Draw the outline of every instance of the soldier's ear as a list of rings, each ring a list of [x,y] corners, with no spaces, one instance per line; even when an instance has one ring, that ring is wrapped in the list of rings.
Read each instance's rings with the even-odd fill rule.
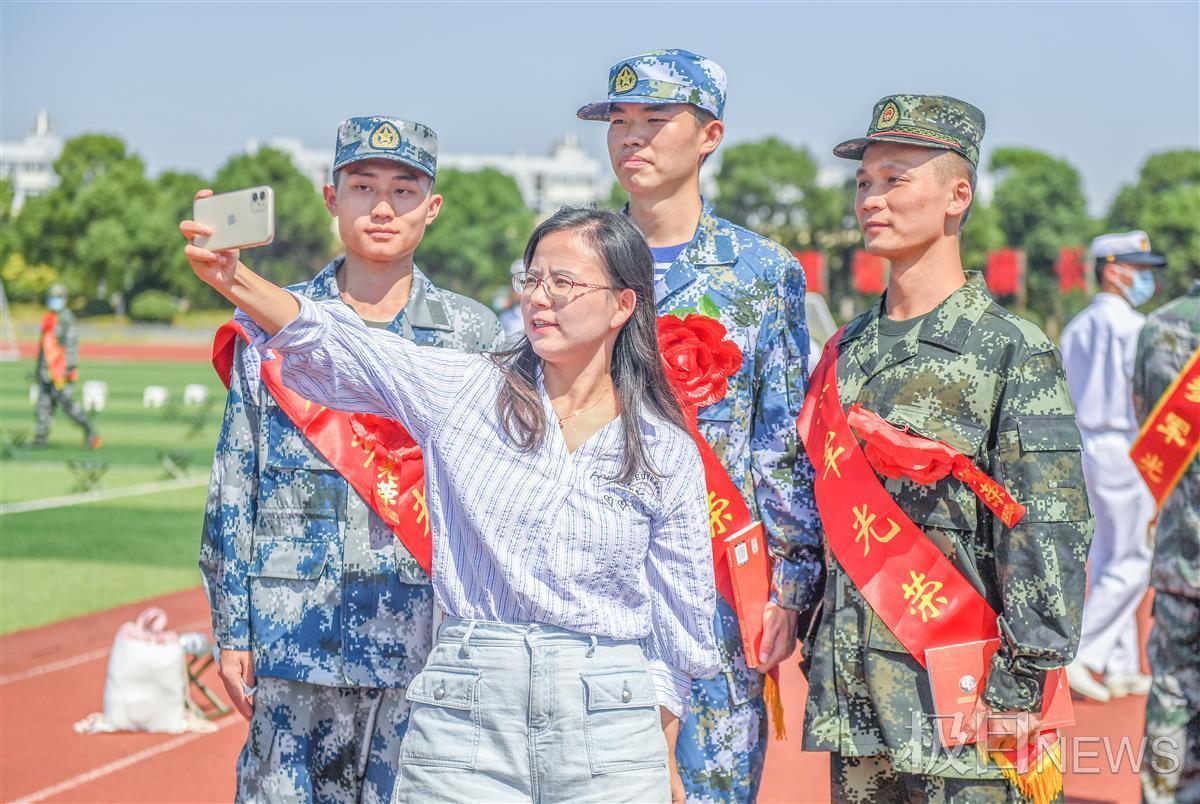
[[[432,194],[429,199],[425,222],[427,226],[436,220],[443,202],[443,197],[439,194]]]
[[[970,181],[966,176],[959,176],[951,183],[951,196],[947,210],[947,214],[952,217],[961,217],[970,208],[973,198],[973,192]]]
[[[326,208],[332,216],[337,217],[336,184],[332,184],[323,185],[322,192]]]
[[[713,119],[704,124],[702,128],[702,138],[700,152],[703,159],[715,152],[723,139],[724,131],[724,122],[718,119]]]

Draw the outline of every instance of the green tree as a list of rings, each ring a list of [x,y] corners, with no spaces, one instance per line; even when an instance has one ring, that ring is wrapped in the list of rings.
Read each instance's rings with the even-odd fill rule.
[[[1078,171],[1065,161],[1036,150],[1020,148],[1000,148],[993,153],[990,168],[1000,176],[992,201],[1006,245],[1025,250],[1027,303],[1035,318],[1043,322],[1051,329],[1057,329],[1067,313],[1066,300],[1058,290],[1058,279],[1053,269],[1061,247],[1085,245],[1094,233],[1095,225],[1088,215],[1081,180]],[[967,230],[973,225],[968,221]]]
[[[28,263],[55,265],[63,281],[75,291],[94,296],[106,291],[126,295],[163,284],[162,248],[173,238],[178,239],[176,223],[163,219],[159,194],[153,182],[146,178],[143,161],[118,138],[109,135],[89,134],[68,140],[54,167],[61,183],[44,196],[28,200],[14,221],[16,245]]]
[[[986,265],[987,257],[990,252],[1002,248],[1005,244],[1005,235],[1000,225],[999,214],[994,206],[986,206],[977,200],[973,203],[968,220],[961,233],[961,250],[963,266],[967,271],[982,271]]]
[[[1142,167],[1137,182],[1123,187],[1113,202],[1107,216],[1107,229],[1111,231],[1142,229],[1150,236],[1152,248],[1168,257],[1160,300],[1165,301],[1184,292],[1193,277],[1200,277],[1200,150],[1189,149],[1169,151],[1151,155]]]
[[[11,181],[7,179],[0,179],[0,265],[3,265],[16,250],[16,238],[12,223],[13,219],[12,206],[15,194]]]
[[[161,245],[159,283],[146,289],[161,289],[186,300],[192,305],[204,308],[228,306],[226,301],[208,286],[196,280],[183,254],[184,239],[178,233],[178,222],[191,217],[194,194],[197,190],[208,186],[208,182],[199,175],[186,172],[166,171],[159,175],[155,181],[160,203],[152,214],[159,220],[154,230],[171,229],[175,237],[167,238]]]
[[[597,200],[597,206],[604,209],[610,209],[615,211],[619,211],[623,210],[629,200],[629,195],[624,189],[618,181],[614,180],[610,188],[608,196]]]
[[[438,285],[480,300],[489,300],[498,290],[507,287],[510,265],[519,258],[535,223],[535,214],[526,207],[516,182],[510,177],[492,168],[470,172],[448,168],[439,171],[435,190],[443,195],[444,201],[438,219],[428,228],[415,260]]]
[[[720,215],[775,240],[792,249],[830,247],[846,227],[847,198],[843,187],[822,187],[817,182],[818,164],[806,148],[793,146],[775,137],[769,137],[761,141],[737,144],[724,149],[716,179],[717,193],[714,207]]]
[[[246,251],[242,258],[258,272],[280,284],[289,284],[310,279],[326,264],[335,251],[336,241],[330,216],[319,193],[308,178],[296,168],[287,154],[265,146],[255,153],[234,156],[219,169],[213,184],[214,191],[219,193],[261,185],[270,185],[274,193],[275,215],[275,240],[269,245]]]

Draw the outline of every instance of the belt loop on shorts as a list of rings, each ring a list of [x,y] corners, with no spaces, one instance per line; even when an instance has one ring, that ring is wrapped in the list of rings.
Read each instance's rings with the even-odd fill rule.
[[[597,645],[597,637],[593,634],[589,635],[590,641],[590,645],[588,650],[585,655],[588,659],[594,656]]]
[[[467,629],[461,641],[461,653],[464,658],[470,658],[469,642],[475,629],[476,623],[475,619],[468,622]]]

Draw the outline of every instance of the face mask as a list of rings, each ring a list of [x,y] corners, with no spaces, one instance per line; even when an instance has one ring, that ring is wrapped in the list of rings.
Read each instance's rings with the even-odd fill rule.
[[[66,300],[61,297],[53,297],[47,300],[47,305],[50,310],[57,312],[65,308]]]
[[[1127,276],[1131,275],[1131,285],[1127,288],[1123,288],[1122,292],[1133,307],[1137,307],[1146,303],[1154,296],[1156,289],[1156,281],[1149,270],[1131,271],[1126,269],[1122,271]]]

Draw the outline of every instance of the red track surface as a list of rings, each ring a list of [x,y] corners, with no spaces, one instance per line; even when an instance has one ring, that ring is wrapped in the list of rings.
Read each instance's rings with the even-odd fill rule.
[[[213,734],[181,735],[120,734],[83,736],[73,732],[72,723],[101,708],[108,648],[118,627],[151,603],[165,609],[175,630],[208,630],[208,612],[203,593],[194,589],[0,638],[0,800],[9,801],[31,796],[37,800],[91,802],[200,802],[233,800],[234,762],[245,736],[245,724],[235,713],[217,722],[221,729]],[[800,751],[805,683],[793,661],[783,672],[789,740],[771,744],[760,803],[828,802],[828,755]],[[1127,759],[1115,776],[1104,768],[1102,745],[1080,744],[1080,752],[1101,751],[1101,760],[1085,760],[1067,780],[1068,801],[1137,801],[1141,790]],[[1104,705],[1077,703],[1077,726],[1068,732],[1068,741],[1080,737],[1140,738],[1145,697],[1130,697]],[[211,669],[206,678],[215,689],[221,686]]]
[[[92,360],[113,360],[175,362],[208,362],[211,358],[211,344],[151,343],[124,343],[82,342],[79,347],[81,363]],[[18,346],[21,359],[33,359],[37,357],[38,345],[32,342],[19,342]]]

